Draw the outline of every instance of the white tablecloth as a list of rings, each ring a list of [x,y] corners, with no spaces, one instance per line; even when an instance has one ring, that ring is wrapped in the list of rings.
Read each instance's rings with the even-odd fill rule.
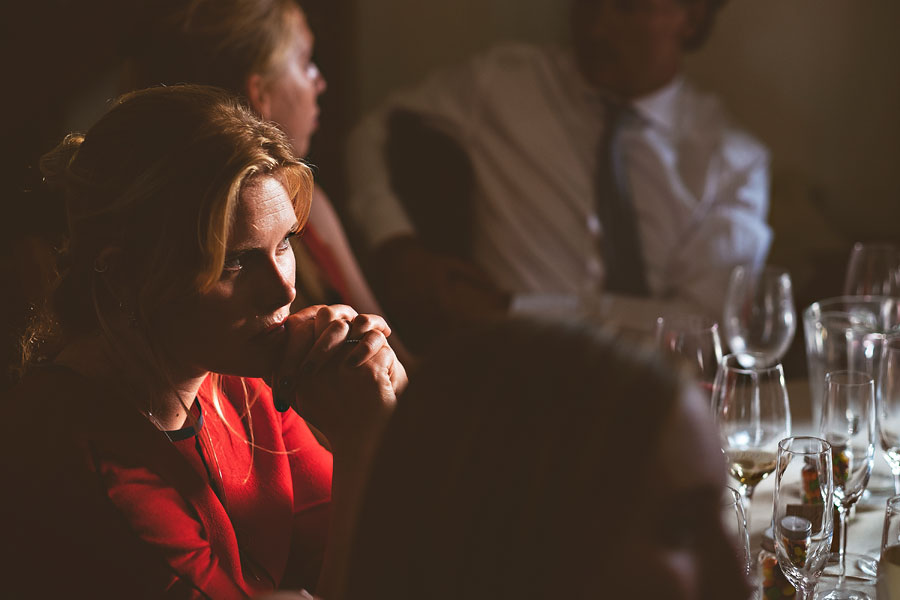
[[[893,485],[890,471],[879,447],[876,451],[876,461],[869,487],[872,494],[862,499],[856,507],[854,515],[848,521],[848,542],[847,549],[849,553],[869,554],[880,547],[886,499],[893,494]],[[751,549],[754,559],[758,553],[763,531],[770,526],[773,508],[774,478],[770,476],[758,485],[755,491],[749,516],[750,524]],[[788,379],[787,385],[791,408],[793,427],[792,435],[817,435],[817,431],[812,426],[810,414],[810,394],[808,381],[804,379]]]

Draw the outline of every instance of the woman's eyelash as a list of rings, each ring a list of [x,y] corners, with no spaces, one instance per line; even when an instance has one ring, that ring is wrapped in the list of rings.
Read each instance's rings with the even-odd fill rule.
[[[223,266],[223,271],[237,271],[242,268],[241,259],[241,255],[234,256],[225,258]]]
[[[223,266],[223,272],[232,273],[239,271],[243,268],[242,259],[244,253],[240,253],[233,256],[229,256],[225,258]],[[299,227],[288,232],[283,239],[280,248],[283,249],[288,247],[291,239],[295,238],[300,240],[305,232],[305,228],[299,228]]]

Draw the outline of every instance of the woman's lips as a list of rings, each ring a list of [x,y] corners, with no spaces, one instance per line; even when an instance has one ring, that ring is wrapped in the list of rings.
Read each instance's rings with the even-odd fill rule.
[[[259,340],[268,341],[272,338],[285,333],[285,319],[272,324],[253,336],[254,338]]]
[[[271,333],[284,328],[284,322],[282,321],[283,322],[273,324],[264,331],[264,333]]]

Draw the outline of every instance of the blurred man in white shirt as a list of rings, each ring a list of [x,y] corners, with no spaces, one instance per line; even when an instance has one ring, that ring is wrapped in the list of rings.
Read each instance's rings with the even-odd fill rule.
[[[650,330],[659,314],[690,312],[720,318],[729,274],[734,265],[764,263],[772,235],[766,223],[768,204],[768,153],[761,144],[732,125],[716,100],[693,89],[681,76],[682,57],[705,40],[721,0],[572,0],[573,48],[512,44],[498,47],[457,68],[436,74],[416,88],[396,94],[359,126],[351,140],[349,213],[371,250],[377,288],[389,313],[403,326],[440,335],[431,327],[441,316],[461,324],[512,312],[577,313],[631,328]],[[464,258],[435,253],[419,235],[392,187],[385,157],[389,116],[396,110],[411,111],[451,136],[467,154],[474,173],[470,249]],[[598,154],[611,101],[627,106],[632,118],[619,129],[618,145],[637,242],[643,292],[607,290],[610,267],[603,240],[613,227],[598,210],[597,172],[605,158]],[[428,204],[429,196],[406,199]]]

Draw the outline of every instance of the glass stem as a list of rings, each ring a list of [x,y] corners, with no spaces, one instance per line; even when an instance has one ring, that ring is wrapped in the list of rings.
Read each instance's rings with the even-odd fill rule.
[[[892,469],[893,480],[894,486],[895,495],[900,495],[900,469]]]
[[[814,587],[809,589],[802,585],[801,585],[796,588],[796,595],[795,600],[812,600]]]
[[[843,584],[845,573],[845,568],[847,537],[847,514],[849,507],[839,503],[838,508],[840,542],[839,549],[839,585]]]
[[[742,499],[742,503],[747,530],[750,531],[750,515],[751,503],[755,487],[742,484],[739,487],[739,491]]]

